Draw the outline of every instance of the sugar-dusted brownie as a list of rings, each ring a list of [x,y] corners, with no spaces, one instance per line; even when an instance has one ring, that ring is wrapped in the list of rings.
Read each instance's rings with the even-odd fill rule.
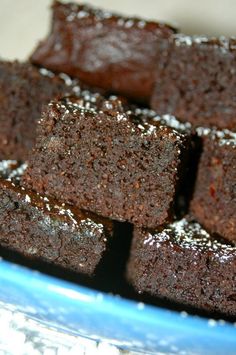
[[[163,53],[163,59],[160,65],[157,66],[157,72],[158,80],[151,101],[151,107],[159,113],[170,113],[175,115],[184,121],[189,121],[196,126],[202,126],[224,128],[236,130],[236,102],[235,98],[236,82],[236,38],[231,38],[227,39],[222,37],[218,38],[211,38],[195,36],[191,37],[180,34],[175,34],[173,41],[169,41],[169,47]]]
[[[156,66],[163,51],[162,47],[176,30],[165,24],[145,21],[137,18],[128,18],[82,4],[70,3],[63,3],[56,1],[53,5],[53,15],[51,32],[47,38],[41,42],[31,57],[32,62],[58,72],[62,71],[72,76],[77,77],[89,85],[100,87],[111,92],[120,94],[136,100],[149,102],[155,80]]]
[[[72,82],[70,78],[65,74],[55,75],[47,70],[43,69],[38,69],[28,62],[24,63],[16,62],[0,61],[0,159],[10,159],[25,160],[35,141],[35,137],[36,121],[40,118],[42,105],[46,104],[54,97],[60,95],[64,96],[67,92],[71,93],[75,90],[79,88],[76,81]]]
[[[90,275],[96,272],[97,267],[102,260],[110,245],[113,231],[113,222],[93,214],[54,200],[26,190],[11,181],[0,178],[0,247],[16,251],[29,258],[45,261],[83,274]]]
[[[217,233],[227,239],[236,243],[236,134],[227,130],[219,131],[201,128],[197,128],[198,134],[202,137],[203,145],[203,149],[198,168],[197,178],[194,191],[193,199],[191,203],[191,211],[198,221],[211,233]]]
[[[235,293],[236,281],[236,248],[217,238],[208,234],[200,225],[192,220],[184,218],[164,228],[154,231],[147,230],[135,227],[133,234],[133,240],[127,270],[127,277],[129,281],[139,293],[145,293],[157,297],[177,302],[183,305],[192,306],[204,310],[214,312],[220,312],[232,316],[236,315]]]
[[[79,97],[68,97],[49,104],[39,124],[37,144],[23,179],[24,184],[29,188],[80,207],[106,217],[121,221],[127,221],[140,225],[154,227],[172,218],[172,209],[177,191],[180,176],[184,170],[185,156],[188,150],[188,142],[189,134],[185,125],[180,125],[175,118],[167,116],[160,117],[153,115],[153,110],[148,116],[148,110],[135,109],[131,111],[120,100],[113,96],[106,100],[99,95],[87,95]]]

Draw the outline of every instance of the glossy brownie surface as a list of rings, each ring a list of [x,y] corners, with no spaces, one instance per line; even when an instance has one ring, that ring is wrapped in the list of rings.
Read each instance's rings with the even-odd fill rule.
[[[51,31],[48,37],[40,43],[31,58],[32,62],[58,72],[64,72],[72,76],[77,77],[89,85],[100,87],[113,93],[117,93],[142,102],[148,102],[154,85],[157,63],[161,56],[163,43],[176,31],[166,24],[145,21],[137,18],[128,18],[82,4],[55,2],[53,6],[53,17]]]

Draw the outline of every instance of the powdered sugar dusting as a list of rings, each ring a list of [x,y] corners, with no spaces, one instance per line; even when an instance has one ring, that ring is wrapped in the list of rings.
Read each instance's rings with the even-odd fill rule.
[[[174,43],[177,47],[184,46],[189,46],[187,47],[195,46],[199,46],[207,45],[209,49],[210,48],[213,48],[219,50],[222,54],[226,54],[230,52],[231,51],[235,50],[236,46],[236,42],[234,37],[227,38],[223,36],[217,37],[210,37],[194,35],[195,36],[190,36],[182,34],[176,34],[172,37],[174,38]]]
[[[10,172],[18,166],[18,162],[15,160],[2,160],[4,161],[0,161],[0,176],[3,177],[8,176]]]
[[[40,74],[47,77],[52,78],[56,75],[55,74],[49,70],[45,68],[40,68],[39,70]]]
[[[12,170],[8,176],[8,180],[19,180],[25,171],[27,167],[27,163],[24,163],[22,164],[18,167],[17,168]]]
[[[209,252],[219,261],[223,263],[235,257],[236,251],[236,247],[221,241],[212,236],[201,227],[199,223],[195,222],[190,222],[184,218],[178,221],[177,221],[165,228],[161,232],[151,233],[147,233],[147,234],[144,240],[144,245],[156,245],[158,248],[161,247],[162,243],[167,241],[172,246],[176,245],[183,248],[201,252],[205,251]]]
[[[133,111],[135,115],[139,116],[140,120],[144,121],[148,121],[150,124],[159,123],[163,125],[168,126],[178,131],[186,132],[192,128],[192,126],[189,122],[183,123],[178,120],[175,116],[169,114],[159,115],[154,111],[149,109],[143,109],[137,108]]]
[[[227,129],[226,129],[219,131],[219,130],[202,127],[198,127],[196,130],[198,135],[201,137],[208,136],[213,140],[218,140],[220,146],[227,145],[229,145],[233,147],[236,147],[236,133],[233,132]]]

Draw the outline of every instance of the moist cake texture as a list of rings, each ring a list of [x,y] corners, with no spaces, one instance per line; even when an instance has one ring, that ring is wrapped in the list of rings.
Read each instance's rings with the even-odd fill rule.
[[[212,312],[220,312],[232,316],[236,316],[235,293],[236,255],[236,248],[224,241],[214,236],[210,236],[197,222],[184,218],[164,228],[154,231],[134,227],[133,240],[127,270],[127,277],[129,281],[139,293],[145,293],[157,297],[166,299],[197,308]]]
[[[64,72],[72,76],[80,78],[84,82],[93,86],[100,87],[113,93],[117,93],[142,102],[149,102],[155,81],[156,67],[162,53],[162,46],[175,31],[172,27],[161,23],[149,22],[136,18],[127,18],[82,4],[53,2],[53,15],[51,31],[48,37],[40,43],[30,59],[36,64],[58,72]]]
[[[71,93],[80,89],[77,82],[72,80],[65,74],[56,75],[43,68],[39,69],[27,63],[0,61],[0,152],[0,159],[8,159],[25,160],[35,142],[36,130],[36,121],[40,118],[42,106],[55,97],[59,96],[63,96],[67,93]]]
[[[173,218],[173,205],[179,182],[179,178],[184,170],[185,158],[188,148],[188,141],[190,133],[187,126],[179,123],[174,117],[154,115],[153,111],[135,109],[129,110],[116,96],[105,99],[100,95],[93,95],[86,93],[79,98],[69,97],[50,103],[40,122],[36,147],[30,161],[23,179],[24,186],[39,192],[67,202],[106,217],[121,221],[128,221],[134,224],[155,227]]]
[[[0,178],[0,247],[16,251],[21,254],[29,258],[45,261],[52,264],[87,275],[93,275],[108,249],[110,244],[113,231],[113,223],[108,220],[90,213],[38,194],[18,186],[19,182],[13,170],[12,175],[14,183],[12,181]]]
[[[227,128],[232,130],[236,130],[236,102],[234,94],[236,87],[236,78],[235,74],[236,66],[236,38],[231,38],[227,39],[223,37],[217,38],[208,38],[204,36],[186,36],[182,34],[176,34],[170,42],[166,43],[166,49],[163,53],[162,60],[158,62],[157,71],[158,80],[151,99],[151,107],[159,113],[170,113],[178,117],[182,120],[191,122],[194,126],[217,127],[221,129]]]
[[[203,152],[200,158],[194,194],[191,203],[191,212],[200,223],[211,233],[216,233],[229,240],[236,243],[236,214],[235,216],[236,207],[236,134],[226,130],[221,131],[199,128],[197,133],[202,137],[203,145]]]

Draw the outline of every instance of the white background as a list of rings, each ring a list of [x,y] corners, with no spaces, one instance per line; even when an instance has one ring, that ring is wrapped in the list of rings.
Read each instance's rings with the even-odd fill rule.
[[[89,0],[89,3],[95,5],[122,12],[125,14],[142,16],[142,17],[178,23],[183,32],[190,33],[217,35],[236,35],[236,0],[137,0]],[[18,58],[23,59],[33,50],[38,40],[43,38],[46,34],[48,29],[50,14],[49,8],[52,0],[0,0],[0,56],[6,58]]]

